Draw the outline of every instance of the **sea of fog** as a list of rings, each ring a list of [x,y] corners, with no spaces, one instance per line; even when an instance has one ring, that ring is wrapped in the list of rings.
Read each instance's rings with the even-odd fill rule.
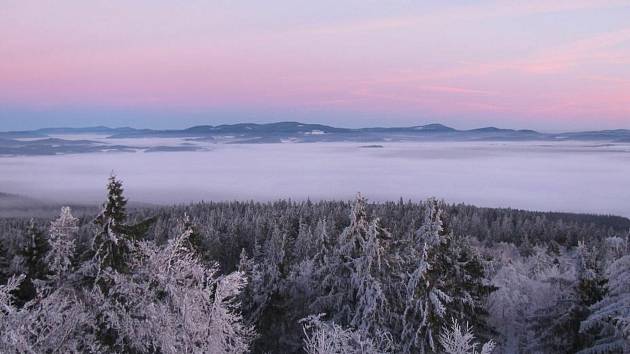
[[[103,201],[106,178],[114,171],[124,182],[127,196],[133,201],[164,204],[206,200],[271,200],[280,198],[303,199],[351,199],[359,190],[372,201],[395,200],[400,198],[416,200],[434,196],[453,202],[463,202],[481,206],[576,212],[601,213],[630,216],[630,145],[614,144],[527,142],[451,142],[447,143],[385,143],[376,148],[357,143],[270,144],[208,144],[205,152],[104,153],[21,157],[0,157],[0,192],[18,194],[57,202],[92,203]],[[138,144],[143,146],[177,144],[182,142],[142,139]],[[130,144],[132,139],[119,143]]]

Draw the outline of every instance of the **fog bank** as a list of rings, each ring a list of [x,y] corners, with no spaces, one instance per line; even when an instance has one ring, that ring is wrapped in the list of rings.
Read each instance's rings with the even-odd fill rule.
[[[350,199],[358,190],[372,200],[422,199],[433,195],[451,202],[464,202],[481,206],[520,208],[524,209],[615,214],[630,217],[630,146],[617,144],[591,145],[580,143],[467,143],[393,143],[367,148],[355,143],[215,145],[202,152],[106,153],[70,155],[0,158],[0,192],[20,194],[34,198],[68,202],[97,202],[103,200],[106,179],[113,170],[124,182],[127,196],[134,201],[165,204],[205,200],[271,200],[281,198],[304,199]]]

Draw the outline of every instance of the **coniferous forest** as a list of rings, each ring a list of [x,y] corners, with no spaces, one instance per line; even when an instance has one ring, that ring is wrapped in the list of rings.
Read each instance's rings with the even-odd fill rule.
[[[451,205],[433,198],[419,203],[407,201],[372,203],[360,194],[352,201],[213,202],[154,208],[129,208],[121,180],[111,176],[101,212],[95,215],[62,208],[57,218],[0,218],[0,353],[485,353],[629,353],[630,345],[630,220],[620,217],[536,212]]]

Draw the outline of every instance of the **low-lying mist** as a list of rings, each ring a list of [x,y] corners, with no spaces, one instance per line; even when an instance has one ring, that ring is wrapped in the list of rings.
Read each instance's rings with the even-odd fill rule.
[[[207,151],[196,152],[110,153],[0,158],[0,192],[25,195],[32,198],[58,202],[79,203],[95,203],[103,200],[106,179],[113,170],[124,182],[127,196],[133,201],[163,204],[207,200],[269,200],[281,198],[302,199],[350,199],[359,190],[371,200],[422,199],[433,195],[451,202],[462,202],[483,206],[521,208],[526,209],[613,214],[630,216],[630,147],[626,145],[590,145],[583,143],[517,143],[392,143],[370,146],[353,143],[214,145]]]

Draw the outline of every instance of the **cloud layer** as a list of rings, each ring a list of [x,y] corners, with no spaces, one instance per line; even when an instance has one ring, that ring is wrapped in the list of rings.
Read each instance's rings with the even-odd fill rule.
[[[384,144],[384,148],[361,148],[359,144],[346,143],[302,144],[217,145],[207,152],[106,153],[37,157],[0,158],[0,191],[59,201],[96,203],[103,200],[105,180],[113,169],[124,181],[128,196],[134,201],[169,203],[205,200],[274,200],[278,198],[307,199],[351,199],[358,190],[373,200],[423,199],[429,196],[438,196],[452,202],[464,202],[483,206],[524,208],[529,209],[613,214],[630,216],[630,191],[627,187],[630,170],[630,145],[595,145],[580,143],[465,143],[400,143]],[[150,145],[152,141],[143,139],[139,144]]]

